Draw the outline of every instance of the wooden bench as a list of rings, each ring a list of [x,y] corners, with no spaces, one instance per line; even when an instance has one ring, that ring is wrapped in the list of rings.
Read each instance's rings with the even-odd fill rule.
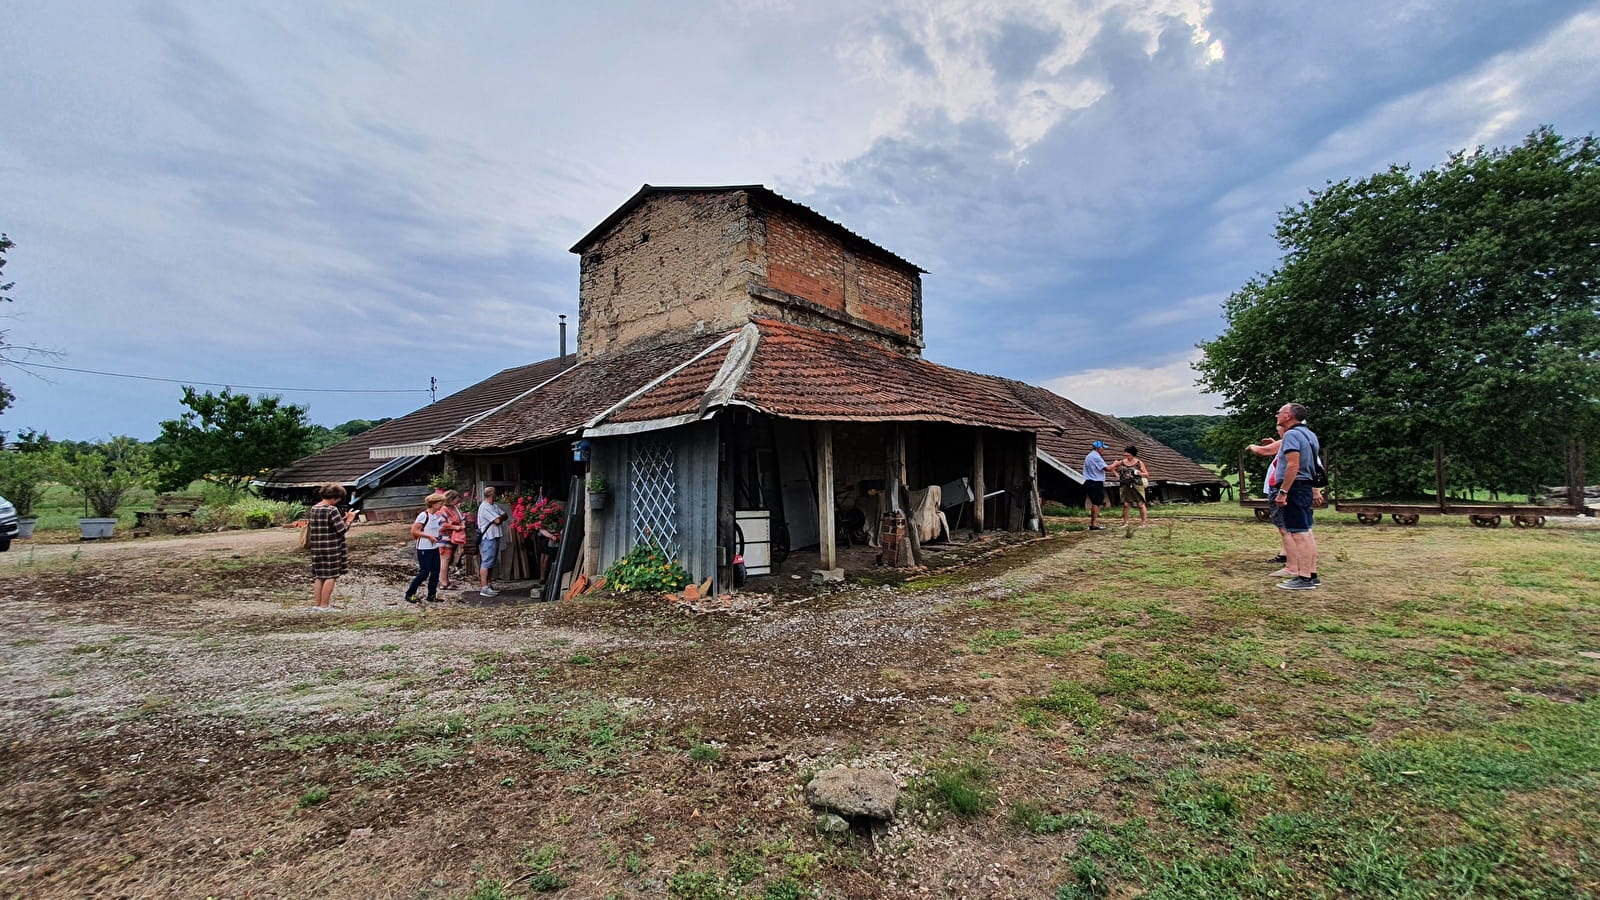
[[[156,498],[153,510],[136,512],[136,526],[133,532],[135,536],[149,535],[157,524],[165,526],[179,525],[186,526],[192,524],[193,513],[203,504],[203,498],[189,495],[161,495]]]

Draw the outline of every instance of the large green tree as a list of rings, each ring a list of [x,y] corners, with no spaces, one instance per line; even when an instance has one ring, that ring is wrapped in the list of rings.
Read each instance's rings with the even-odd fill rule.
[[[313,429],[306,419],[307,407],[281,403],[279,397],[236,394],[225,388],[219,395],[185,386],[181,403],[188,409],[177,419],[160,422],[161,434],[154,443],[152,456],[159,473],[161,487],[166,490],[180,488],[200,477],[238,490],[266,470],[285,465],[307,454]]]
[[[1231,416],[1208,442],[1232,449],[1269,434],[1274,410],[1288,400],[1303,403],[1339,470],[1342,485],[1394,497],[1434,486],[1433,446],[1446,448],[1451,486],[1525,492],[1535,484],[1564,483],[1566,441],[1596,438],[1600,395],[1600,147],[1592,136],[1569,141],[1542,127],[1517,146],[1454,155],[1443,165],[1416,174],[1402,165],[1365,178],[1334,183],[1281,214],[1276,236],[1285,254],[1278,269],[1251,280],[1225,302],[1227,329],[1217,340],[1201,344],[1200,384],[1224,397]]]

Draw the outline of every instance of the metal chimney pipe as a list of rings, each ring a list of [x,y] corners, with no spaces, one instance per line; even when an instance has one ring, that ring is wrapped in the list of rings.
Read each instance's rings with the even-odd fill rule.
[[[560,323],[560,356],[563,360],[567,354],[567,331],[566,314],[559,315]]]

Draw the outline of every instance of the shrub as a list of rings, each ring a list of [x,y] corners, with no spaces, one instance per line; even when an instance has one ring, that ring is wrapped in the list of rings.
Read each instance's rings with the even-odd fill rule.
[[[278,524],[286,524],[304,518],[307,509],[302,503],[273,501],[260,498],[248,497],[230,504],[222,505],[202,505],[193,515],[196,526],[203,530],[219,530],[238,527],[263,528]]]
[[[15,507],[19,517],[31,517],[33,507],[42,496],[48,479],[51,473],[53,457],[45,453],[25,453],[10,451],[0,451],[0,495],[9,500]]]
[[[609,586],[618,592],[639,591],[662,592],[675,592],[686,586],[691,580],[689,573],[674,559],[669,559],[665,551],[651,544],[638,544],[628,554],[614,563],[605,574]]]
[[[97,517],[113,518],[128,492],[151,483],[153,473],[145,446],[132,438],[116,437],[109,441],[100,442],[60,463],[59,470],[61,481],[82,495]]]

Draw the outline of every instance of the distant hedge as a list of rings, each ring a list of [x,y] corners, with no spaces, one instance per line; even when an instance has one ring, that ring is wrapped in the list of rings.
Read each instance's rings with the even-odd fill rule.
[[[1123,421],[1144,432],[1195,462],[1213,464],[1218,462],[1216,454],[1202,445],[1201,440],[1208,430],[1226,420],[1226,416],[1214,415],[1149,415],[1145,416],[1119,417]]]

